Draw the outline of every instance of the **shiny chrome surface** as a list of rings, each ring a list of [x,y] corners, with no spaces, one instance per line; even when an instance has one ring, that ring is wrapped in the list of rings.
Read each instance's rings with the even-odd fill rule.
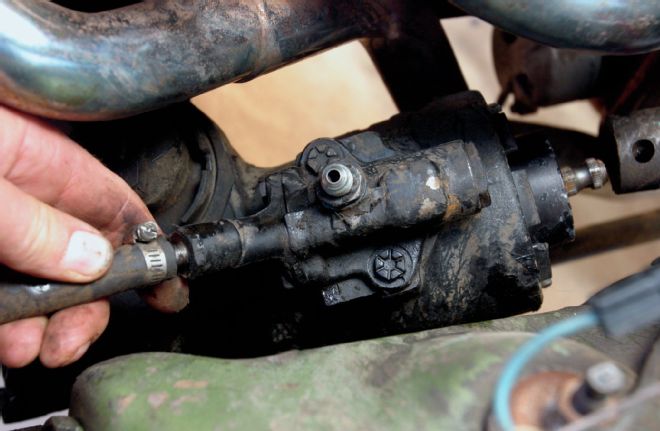
[[[28,112],[52,118],[71,120],[105,120],[132,115],[186,99],[226,83],[251,78],[316,52],[356,38],[398,34],[398,22],[411,3],[400,0],[148,0],[122,8],[95,14],[73,11],[44,0],[0,0],[0,102]],[[511,32],[554,46],[591,49],[616,53],[633,53],[651,50],[660,47],[660,2],[644,0],[506,0],[451,0],[454,4]]]
[[[479,17],[507,31],[553,47],[583,49],[622,54],[642,53],[660,48],[660,1],[655,0],[451,0],[449,1],[468,13]]]
[[[0,102],[28,112],[52,118],[72,120],[103,120],[131,115],[185,99],[226,83],[255,76],[315,52],[355,38],[379,33],[398,0],[369,0],[357,3],[347,0],[237,0],[230,1],[176,0],[149,0],[119,9],[97,13],[86,13],[73,11],[43,0],[0,0]]]

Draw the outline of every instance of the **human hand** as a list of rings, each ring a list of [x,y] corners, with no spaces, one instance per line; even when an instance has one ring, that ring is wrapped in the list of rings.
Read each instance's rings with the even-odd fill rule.
[[[0,106],[0,201],[3,205],[0,220],[0,263],[17,271],[48,279],[70,282],[89,282],[102,276],[108,270],[113,254],[113,246],[120,245],[130,226],[153,219],[146,206],[127,184],[81,147],[45,122]],[[23,367],[38,357],[46,367],[64,366],[79,359],[106,328],[109,318],[109,304],[105,299],[59,311],[48,317],[37,317],[0,325],[0,362],[9,367]],[[154,307],[163,311],[178,311],[186,305],[188,297],[187,286],[178,278],[154,288],[145,299]]]

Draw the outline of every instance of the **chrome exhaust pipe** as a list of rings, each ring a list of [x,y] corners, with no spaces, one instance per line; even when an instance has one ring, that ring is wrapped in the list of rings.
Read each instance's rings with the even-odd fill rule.
[[[253,77],[310,54],[356,38],[381,33],[396,0],[372,0],[357,2],[350,0],[149,0],[119,9],[96,13],[85,13],[71,10],[43,0],[0,0],[0,102],[24,111],[51,118],[69,120],[105,120],[128,116],[187,99],[224,84]]]
[[[73,11],[44,0],[0,0],[0,102],[24,111],[51,118],[70,120],[105,120],[129,116],[184,100],[229,82],[249,79],[311,54],[356,38],[396,34],[397,20],[405,14],[406,0],[151,0],[105,12],[87,13]],[[542,0],[451,0],[455,5],[506,30],[553,46],[596,50],[614,53],[638,53],[660,48],[660,3],[646,0],[560,0],[551,2]]]
[[[552,47],[590,50],[613,54],[636,54],[652,51],[660,48],[660,2],[656,0],[461,0],[450,0],[450,2],[470,14],[477,16],[506,31]]]

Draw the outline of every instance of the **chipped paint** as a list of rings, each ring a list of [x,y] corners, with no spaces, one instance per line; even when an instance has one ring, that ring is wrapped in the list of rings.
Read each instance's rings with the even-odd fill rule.
[[[174,383],[174,388],[185,389],[200,389],[204,388],[208,386],[208,381],[181,380],[178,381]]]
[[[427,187],[434,191],[440,189],[441,183],[440,184],[440,179],[436,176],[431,176],[427,178],[426,183],[425,183]]]
[[[229,360],[174,354],[154,353],[130,355],[97,365],[83,374],[75,385],[71,413],[88,430],[158,429],[163,431],[186,429],[284,430],[295,429],[397,429],[406,430],[429,429],[480,429],[489,409],[490,398],[484,395],[494,384],[504,360],[531,334],[479,332],[466,333],[468,327],[455,327],[290,353],[264,358]],[[581,372],[594,362],[604,360],[605,355],[573,341],[563,340],[557,343],[572,354],[568,357],[549,348],[536,359],[529,372],[546,369],[550,363],[554,369]],[[493,321],[494,329],[527,329],[557,318],[554,314]],[[117,403],[133,406],[121,416],[106,407]],[[140,388],[142,395],[126,399],[126,388]],[[184,384],[185,389],[176,389],[176,383],[183,382],[209,382],[206,386]],[[143,370],[157,364],[160,371],[147,377]],[[474,330],[489,331],[485,325],[474,325]]]
[[[168,393],[164,391],[149,394],[147,400],[149,405],[153,408],[158,408],[166,402],[169,397]]]
[[[128,395],[121,397],[116,400],[116,405],[115,410],[118,415],[122,415],[130,406],[135,400],[137,396],[135,393],[133,393]]]

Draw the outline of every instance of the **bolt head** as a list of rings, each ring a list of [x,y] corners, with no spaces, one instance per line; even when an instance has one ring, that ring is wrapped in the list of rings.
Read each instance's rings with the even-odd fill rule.
[[[158,227],[156,223],[152,221],[148,221],[140,224],[136,226],[135,235],[136,241],[144,243],[150,242],[154,240],[158,237]]]
[[[626,377],[623,371],[613,362],[608,361],[599,363],[589,368],[586,373],[585,380],[590,389],[599,395],[606,396],[612,395],[621,391],[626,387]]]
[[[407,270],[404,255],[400,252],[394,249],[387,249],[379,253],[374,260],[374,274],[383,281],[391,282],[404,276]]]

